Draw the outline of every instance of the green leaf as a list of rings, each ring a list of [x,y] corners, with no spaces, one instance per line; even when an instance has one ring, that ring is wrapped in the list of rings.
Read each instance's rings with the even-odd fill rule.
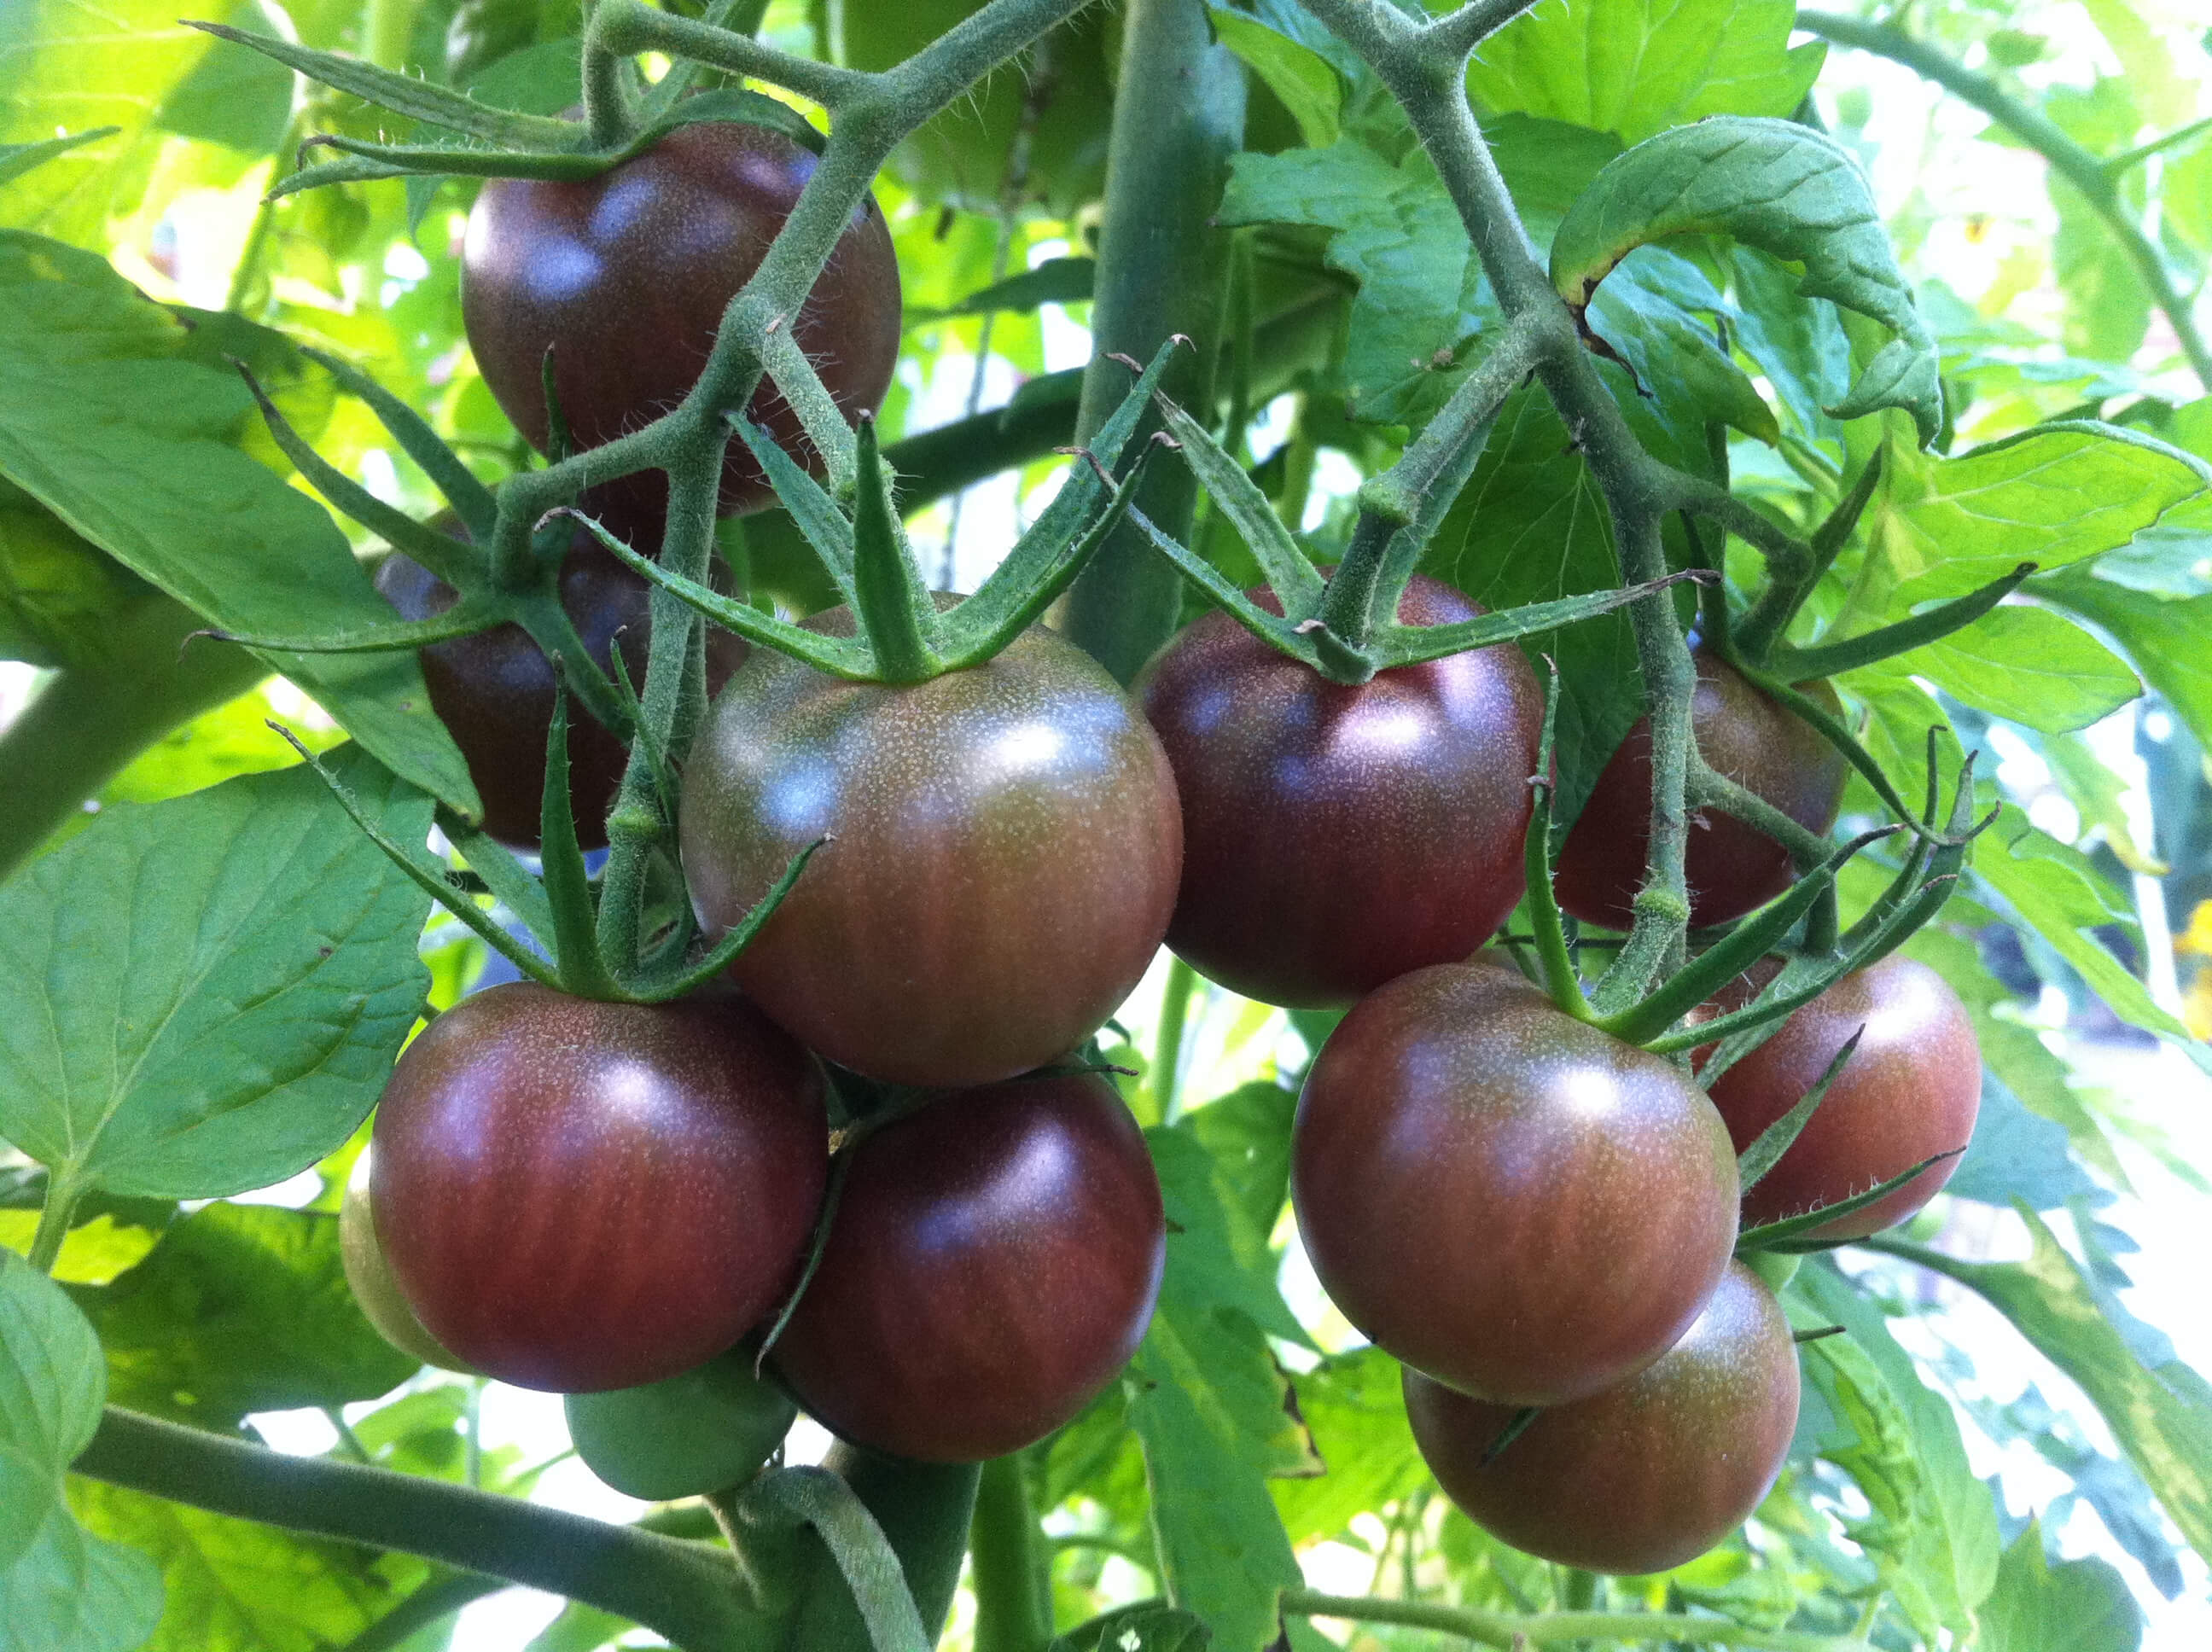
[[[1516,111],[1616,133],[1631,143],[1672,126],[1717,113],[1787,116],[1803,100],[1825,58],[1822,46],[1788,47],[1796,7],[1790,0],[1546,0],[1480,46],[1468,76],[1469,89],[1489,110]]]
[[[166,1197],[210,1197],[265,1186],[296,1172],[343,1142],[370,1108],[422,1000],[427,978],[415,952],[428,902],[353,825],[313,773],[298,768],[235,780],[186,799],[109,810],[88,831],[0,886],[0,976],[17,983],[19,1012],[0,1019],[0,1133],[74,1186]],[[350,748],[332,766],[394,835],[419,842],[428,830],[430,802]]]
[[[2060,580],[2038,581],[2038,595],[2099,625],[2121,645],[2152,689],[2166,701],[2201,743],[2212,745],[2212,659],[2203,643],[2212,633],[2212,596],[2169,599],[2123,586],[2100,576],[2101,562],[2095,568],[2069,570]]]
[[[2125,1333],[2143,1328],[2061,1247],[2040,1217],[2021,1206],[2033,1244],[2025,1262],[1967,1263],[1917,1246],[1903,1247],[1901,1253],[1977,1291],[2005,1315],[2031,1345],[2077,1383],[2097,1407],[2119,1445],[2199,1555],[2212,1555],[2212,1394],[2203,1377],[2169,1354],[2154,1365],[2147,1362]]]
[[[1204,1620],[1186,1611],[1154,1603],[1141,1603],[1106,1613],[1055,1638],[1047,1652],[1206,1652],[1214,1637]]]
[[[2093,1556],[2049,1565],[2040,1522],[2032,1519],[2004,1552],[1994,1590],[1981,1611],[1976,1645],[1985,1652],[2134,1652],[2141,1644],[2142,1618],[2125,1580],[2107,1561]]]
[[[0,656],[50,668],[100,666],[114,653],[112,616],[145,587],[129,571],[91,545],[33,500],[19,494],[15,501],[0,501]]]
[[[1286,1384],[1261,1330],[1264,1322],[1303,1337],[1268,1277],[1242,1267],[1229,1239],[1229,1216],[1213,1185],[1213,1160],[1181,1126],[1148,1131],[1170,1221],[1166,1272],[1152,1325],[1126,1377],[1128,1420],[1142,1443],[1162,1577],[1171,1604],[1195,1613],[1212,1627],[1224,1652],[1260,1652],[1279,1634],[1275,1598],[1301,1575],[1268,1490],[1269,1475],[1313,1472],[1310,1445],[1288,1405]]]
[[[205,1428],[228,1430],[252,1412],[336,1406],[379,1397],[417,1371],[418,1363],[386,1343],[367,1321],[348,1287],[340,1260],[337,1218],[328,1213],[217,1202],[171,1226],[146,1260],[104,1287],[82,1289],[76,1294],[106,1351],[112,1399],[118,1405]]]
[[[1720,234],[1807,268],[1797,290],[1801,296],[1826,298],[1878,320],[1896,337],[1876,354],[1842,402],[1828,410],[1842,419],[1896,406],[1911,414],[1923,444],[1933,440],[1943,422],[1936,347],[1899,270],[1863,174],[1846,150],[1819,132],[1785,120],[1717,117],[1648,139],[1608,164],[1575,204],[1552,243],[1551,271],[1555,287],[1578,313],[1589,305],[1601,281],[1634,249],[1671,234]]]
[[[15,232],[0,232],[0,472],[36,497],[73,530],[222,629],[246,635],[295,636],[370,629],[392,616],[325,510],[234,445],[251,416],[251,398],[235,375],[190,361],[191,336],[124,282],[102,259]],[[473,817],[479,805],[458,751],[432,710],[413,654],[301,656],[264,653],[271,666],[302,686],[370,750],[405,777]]]
[[[1874,1508],[1872,1519],[1846,1527],[1874,1554],[1904,1605],[1925,1624],[1930,1617],[1962,1631],[1994,1584],[1999,1558],[1999,1535],[1988,1490],[1972,1473],[1948,1402],[1926,1387],[1909,1357],[1889,1333],[1881,1312],[1826,1260],[1815,1258],[1800,1268],[1790,1289],[1823,1324],[1841,1324],[1847,1333],[1806,1345],[1803,1356],[1806,1381],[1822,1394],[1837,1433],[1813,1441],[1814,1449],[1851,1473]]]
[[[1210,20],[1217,38],[1249,66],[1290,111],[1308,148],[1326,149],[1339,136],[1343,88],[1334,68],[1319,54],[1251,17],[1216,3],[1209,7]]]
[[[1402,1500],[1426,1482],[1428,1476],[1407,1421],[1399,1363],[1378,1348],[1368,1347],[1333,1357],[1295,1379],[1300,1412],[1310,1431],[1324,1471],[1320,1475],[1274,1479],[1270,1486],[1291,1540],[1301,1545],[1344,1531],[1356,1515]]]
[[[97,1429],[106,1394],[100,1351],[92,1329],[60,1288],[11,1253],[0,1251],[0,1619],[11,1652],[120,1652],[145,1640],[161,1611],[161,1582],[143,1557],[89,1536],[72,1518],[61,1494],[65,1472]]]
[[[51,160],[82,144],[115,134],[118,129],[110,126],[75,133],[61,134],[41,142],[21,143],[0,143],[0,185],[5,185]]]
[[[1290,1163],[1290,1131],[1297,1104],[1296,1092],[1273,1082],[1259,1079],[1189,1111],[1178,1125],[1195,1137],[1212,1160],[1211,1180],[1228,1218],[1229,1242],[1243,1268],[1271,1275],[1275,1260],[1269,1242],[1286,1200]]]
[[[2142,684],[2128,665],[2080,626],[2049,609],[2010,603],[1996,608],[1970,626],[1939,641],[1844,676],[1844,683],[1855,686],[1860,677],[1919,677],[1966,704],[2034,729],[2057,732],[2083,729],[2142,694]]]
[[[314,1652],[345,1646],[419,1584],[428,1568],[419,1559],[292,1534],[273,1527],[220,1515],[102,1482],[80,1479],[70,1482],[70,1503],[87,1528],[122,1543],[157,1564],[167,1599],[158,1625],[143,1652]]]

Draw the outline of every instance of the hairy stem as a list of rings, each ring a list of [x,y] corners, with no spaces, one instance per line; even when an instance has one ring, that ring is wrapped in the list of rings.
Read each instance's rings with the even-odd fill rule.
[[[1799,9],[1796,27],[1836,43],[1879,55],[1901,64],[1985,113],[2038,153],[2084,197],[2117,240],[2158,307],[2166,314],[2195,374],[2208,389],[2212,389],[2212,348],[2196,324],[2191,302],[2175,286],[2160,252],[2122,197],[2118,182],[2125,166],[2109,163],[2081,145],[2044,115],[2013,97],[1993,78],[1969,69],[1943,51],[1894,27],[1814,9]]]
[[[701,1546],[420,1477],[313,1457],[295,1456],[109,1406],[92,1442],[72,1467],[76,1473],[218,1513],[419,1556],[565,1595],[654,1629],[678,1646],[722,1650],[761,1646],[766,1624],[746,1609],[728,1558]]]
[[[1128,391],[1130,372],[1109,352],[1146,361],[1170,337],[1182,333],[1195,346],[1170,367],[1161,390],[1181,406],[1209,410],[1225,296],[1229,235],[1210,224],[1225,181],[1228,159],[1242,140],[1245,97],[1243,67],[1225,46],[1213,43],[1201,0],[1131,0],[1125,10],[1124,40],[1113,123],[1092,322],[1097,354],[1087,373],[1075,436],[1079,445],[1097,432]],[[1126,683],[1170,635],[1181,610],[1181,576],[1129,523],[1110,538],[1068,593],[1063,625],[1067,635]],[[1138,495],[1136,509],[1175,538],[1187,536],[1196,501],[1196,480],[1186,465],[1151,466]]]
[[[1329,1617],[1433,1630],[1500,1649],[1556,1645],[1580,1641],[1632,1644],[1683,1643],[1764,1649],[1767,1652],[1869,1652],[1863,1639],[1748,1626],[1723,1618],[1647,1613],[1565,1612],[1518,1615],[1399,1599],[1334,1596],[1304,1588],[1285,1589],[1280,1600],[1285,1613],[1306,1617]]]

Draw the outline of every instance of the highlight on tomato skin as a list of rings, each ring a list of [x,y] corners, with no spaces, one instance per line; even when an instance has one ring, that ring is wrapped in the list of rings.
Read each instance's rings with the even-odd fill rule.
[[[1699,651],[1692,716],[1698,751],[1706,762],[1816,834],[1825,835],[1834,826],[1849,771],[1847,761],[1816,729],[1760,692],[1728,664]],[[1635,723],[1605,767],[1561,847],[1555,871],[1554,892],[1561,910],[1585,922],[1626,931],[1646,870],[1652,782],[1649,719]],[[1795,868],[1783,844],[1716,809],[1693,811],[1685,859],[1692,928],[1731,921],[1784,892],[1794,879]],[[1799,684],[1801,690],[1834,713],[1841,705],[1826,683]]]
[[[1320,1281],[1347,1320],[1386,1350],[1443,1383],[1508,1406],[1562,1404],[1617,1383],[1660,1356],[1695,1320],[1726,1266],[1737,1235],[1738,1175],[1725,1127],[1707,1098],[1677,1066],[1567,1016],[1512,969],[1484,962],[1417,970],[1364,998],[1332,1034],[1310,1069],[1292,1127],[1291,1193],[1300,1232]]]
[[[588,449],[632,432],[678,405],[701,376],[728,301],[754,274],[818,163],[812,152],[783,132],[740,121],[702,121],[678,127],[642,153],[585,182],[497,178],[484,184],[470,216],[462,255],[462,312],[467,338],[488,388],[533,447],[546,452],[550,432],[543,379],[549,349],[556,393],[574,444]],[[856,210],[791,327],[848,421],[880,408],[897,360],[902,311],[898,269],[886,220],[872,198]],[[600,490],[624,527],[648,532],[666,512],[665,472],[646,469]],[[723,514],[760,509],[774,501],[765,477],[742,442],[732,439],[726,453],[718,505]],[[787,451],[808,460],[814,455],[795,410],[771,383],[763,382],[746,410]]]
[[[468,1365],[514,1385],[568,1394],[634,1387],[684,1373],[730,1347],[776,1304],[794,1281],[826,1182],[828,1147],[823,1079],[814,1059],[749,1005],[727,999],[645,1005],[595,1002],[521,981],[477,992],[435,1019],[404,1053],[381,1097],[374,1125],[370,1188],[377,1238],[422,1327]]]
[[[1709,1089],[1740,1152],[1799,1102],[1855,1033],[1860,1040],[1795,1140],[1767,1173],[1744,1193],[1743,1223],[1753,1227],[1808,1212],[1863,1193],[1938,1155],[1955,1155],[1972,1141],[1981,1095],[1981,1055],[1970,1016],[1957,993],[1933,969],[1899,953],[1844,977],[1790,1015],[1767,1041],[1729,1067]],[[1910,1219],[1940,1192],[1960,1161],[1946,1157],[1875,1203],[1815,1227],[1805,1236],[1826,1240],[1863,1237]],[[1704,1013],[1719,1013],[1748,1001],[1773,972],[1771,966],[1747,975],[1712,1002]]]
[[[1517,1411],[1460,1394],[1407,1366],[1402,1377],[1407,1414],[1421,1455],[1443,1491],[1476,1523],[1513,1547],[1562,1564],[1613,1574],[1650,1574],[1683,1564],[1721,1542],[1752,1514],[1777,1480],[1797,1423],[1801,1377],[1790,1327],[1773,1295],[1743,1264],[1732,1262],[1692,1327],[1657,1360],[1618,1385],[1540,1413],[1501,1451],[1486,1461]]]
[[[678,823],[684,874],[702,925],[711,936],[738,924],[803,849],[829,839],[729,975],[766,1013],[825,1058],[876,1080],[946,1089],[1007,1080],[1056,1060],[1104,1023],[1149,968],[1170,921],[1183,846],[1175,780],[1158,738],[1126,693],[1089,655],[1042,627],[1032,627],[990,662],[908,685],[846,683],[768,649],[757,650],[718,696],[690,752]],[[852,616],[838,609],[808,623],[850,635]]]
[[[1525,890],[1523,851],[1542,717],[1541,691],[1522,651],[1507,643],[1381,672],[1360,686],[1339,684],[1274,650],[1218,610],[1187,626],[1147,666],[1135,688],[1174,767],[1186,831],[1183,867],[1168,945],[1202,974],[1245,997],[1291,1007],[1340,1007],[1411,969],[1466,958],[1503,923]],[[1401,623],[1432,626],[1474,619],[1484,610],[1441,581],[1416,574],[1399,601]],[[1247,594],[1272,610],[1273,594],[1260,588]]]
[[[854,1443],[932,1463],[978,1461],[1024,1449],[1075,1417],[1124,1367],[1146,1333],[1165,1266],[1166,1227],[1158,1181],[1142,1133],[1110,1082],[1094,1073],[1035,1078],[940,1096],[866,1138],[847,1169],[820,1262],[770,1357],[808,1413]]]

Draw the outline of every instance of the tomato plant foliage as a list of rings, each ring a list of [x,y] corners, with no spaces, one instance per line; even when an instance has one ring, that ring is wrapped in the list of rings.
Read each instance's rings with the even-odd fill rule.
[[[1959,0],[1832,12],[1779,0],[311,0],[209,16],[125,0],[0,10],[0,1652],[460,1646],[453,1614],[508,1582],[568,1597],[536,1646],[1003,1652],[1660,1643],[1833,1652],[2118,1652],[2195,1643],[2212,1544],[2212,1393],[2181,1234],[2205,1219],[2212,1056],[2212,37],[2178,0]],[[522,1411],[499,1377],[577,1393],[520,1449],[489,1443]],[[628,1523],[564,1513],[587,1473],[654,1505]]]

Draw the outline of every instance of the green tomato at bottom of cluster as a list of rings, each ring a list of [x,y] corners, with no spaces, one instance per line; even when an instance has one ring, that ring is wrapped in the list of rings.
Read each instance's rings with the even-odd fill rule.
[[[753,1353],[742,1346],[681,1375],[636,1388],[566,1396],[563,1407],[572,1440],[580,1458],[601,1480],[619,1492],[650,1502],[720,1492],[748,1480],[777,1449],[796,1418],[796,1407],[774,1384],[755,1375]]]

